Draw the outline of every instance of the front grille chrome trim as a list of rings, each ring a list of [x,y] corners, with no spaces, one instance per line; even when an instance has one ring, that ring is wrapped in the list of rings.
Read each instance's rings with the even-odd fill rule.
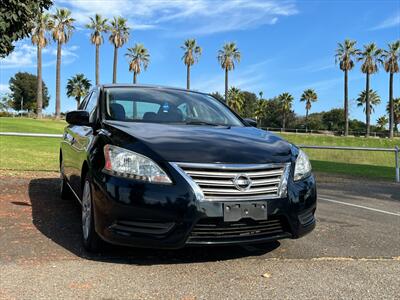
[[[290,170],[290,163],[252,164],[215,164],[170,162],[177,171],[190,185],[198,201],[247,201],[273,199],[286,197],[287,193],[287,182]],[[252,185],[250,189],[245,191],[238,190],[233,184],[232,179],[239,174],[247,174],[252,180]]]

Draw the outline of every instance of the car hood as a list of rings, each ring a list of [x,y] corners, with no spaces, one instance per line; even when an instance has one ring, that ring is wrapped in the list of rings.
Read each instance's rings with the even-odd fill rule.
[[[190,125],[178,125],[147,123],[136,123],[113,121],[106,121],[107,125],[130,136],[130,141],[124,141],[124,138],[120,137],[116,139],[120,145],[129,144],[131,149],[139,150],[143,155],[151,155],[147,151],[152,152],[152,156],[156,155],[158,160],[173,162],[220,163],[233,163],[240,164],[289,162],[291,159],[291,153],[292,145],[278,136],[269,132],[252,127],[196,126]],[[112,135],[117,134],[115,130],[111,130]]]

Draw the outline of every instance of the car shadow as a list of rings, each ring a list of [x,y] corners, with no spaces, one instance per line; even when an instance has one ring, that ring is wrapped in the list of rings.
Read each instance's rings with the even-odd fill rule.
[[[88,253],[82,246],[81,237],[81,218],[80,205],[76,199],[62,200],[59,195],[59,188],[60,180],[57,178],[41,178],[37,179],[32,179],[29,184],[29,195],[32,207],[32,220],[35,227],[48,238],[72,253],[83,258],[97,261],[117,263],[122,263],[142,265],[165,264],[172,264],[189,263],[226,260],[264,255],[274,250],[280,246],[279,241],[246,246],[225,246],[187,247],[176,250],[147,249],[124,247],[106,244],[101,252],[97,254]]]

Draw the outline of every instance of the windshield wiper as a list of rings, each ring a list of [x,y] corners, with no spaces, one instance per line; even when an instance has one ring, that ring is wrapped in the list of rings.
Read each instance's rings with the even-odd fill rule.
[[[225,126],[227,125],[223,125],[214,123],[206,122],[207,121],[194,120],[189,120],[191,121],[186,121],[185,124],[188,125],[199,125],[216,126]]]

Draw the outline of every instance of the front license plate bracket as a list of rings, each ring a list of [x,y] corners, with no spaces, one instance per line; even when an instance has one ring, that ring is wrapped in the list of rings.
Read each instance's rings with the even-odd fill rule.
[[[234,203],[224,203],[223,208],[224,222],[233,222],[238,221],[243,218],[249,218],[253,219],[257,221],[262,220],[267,220],[268,215],[267,214],[267,202],[252,202],[246,203],[240,202]]]

